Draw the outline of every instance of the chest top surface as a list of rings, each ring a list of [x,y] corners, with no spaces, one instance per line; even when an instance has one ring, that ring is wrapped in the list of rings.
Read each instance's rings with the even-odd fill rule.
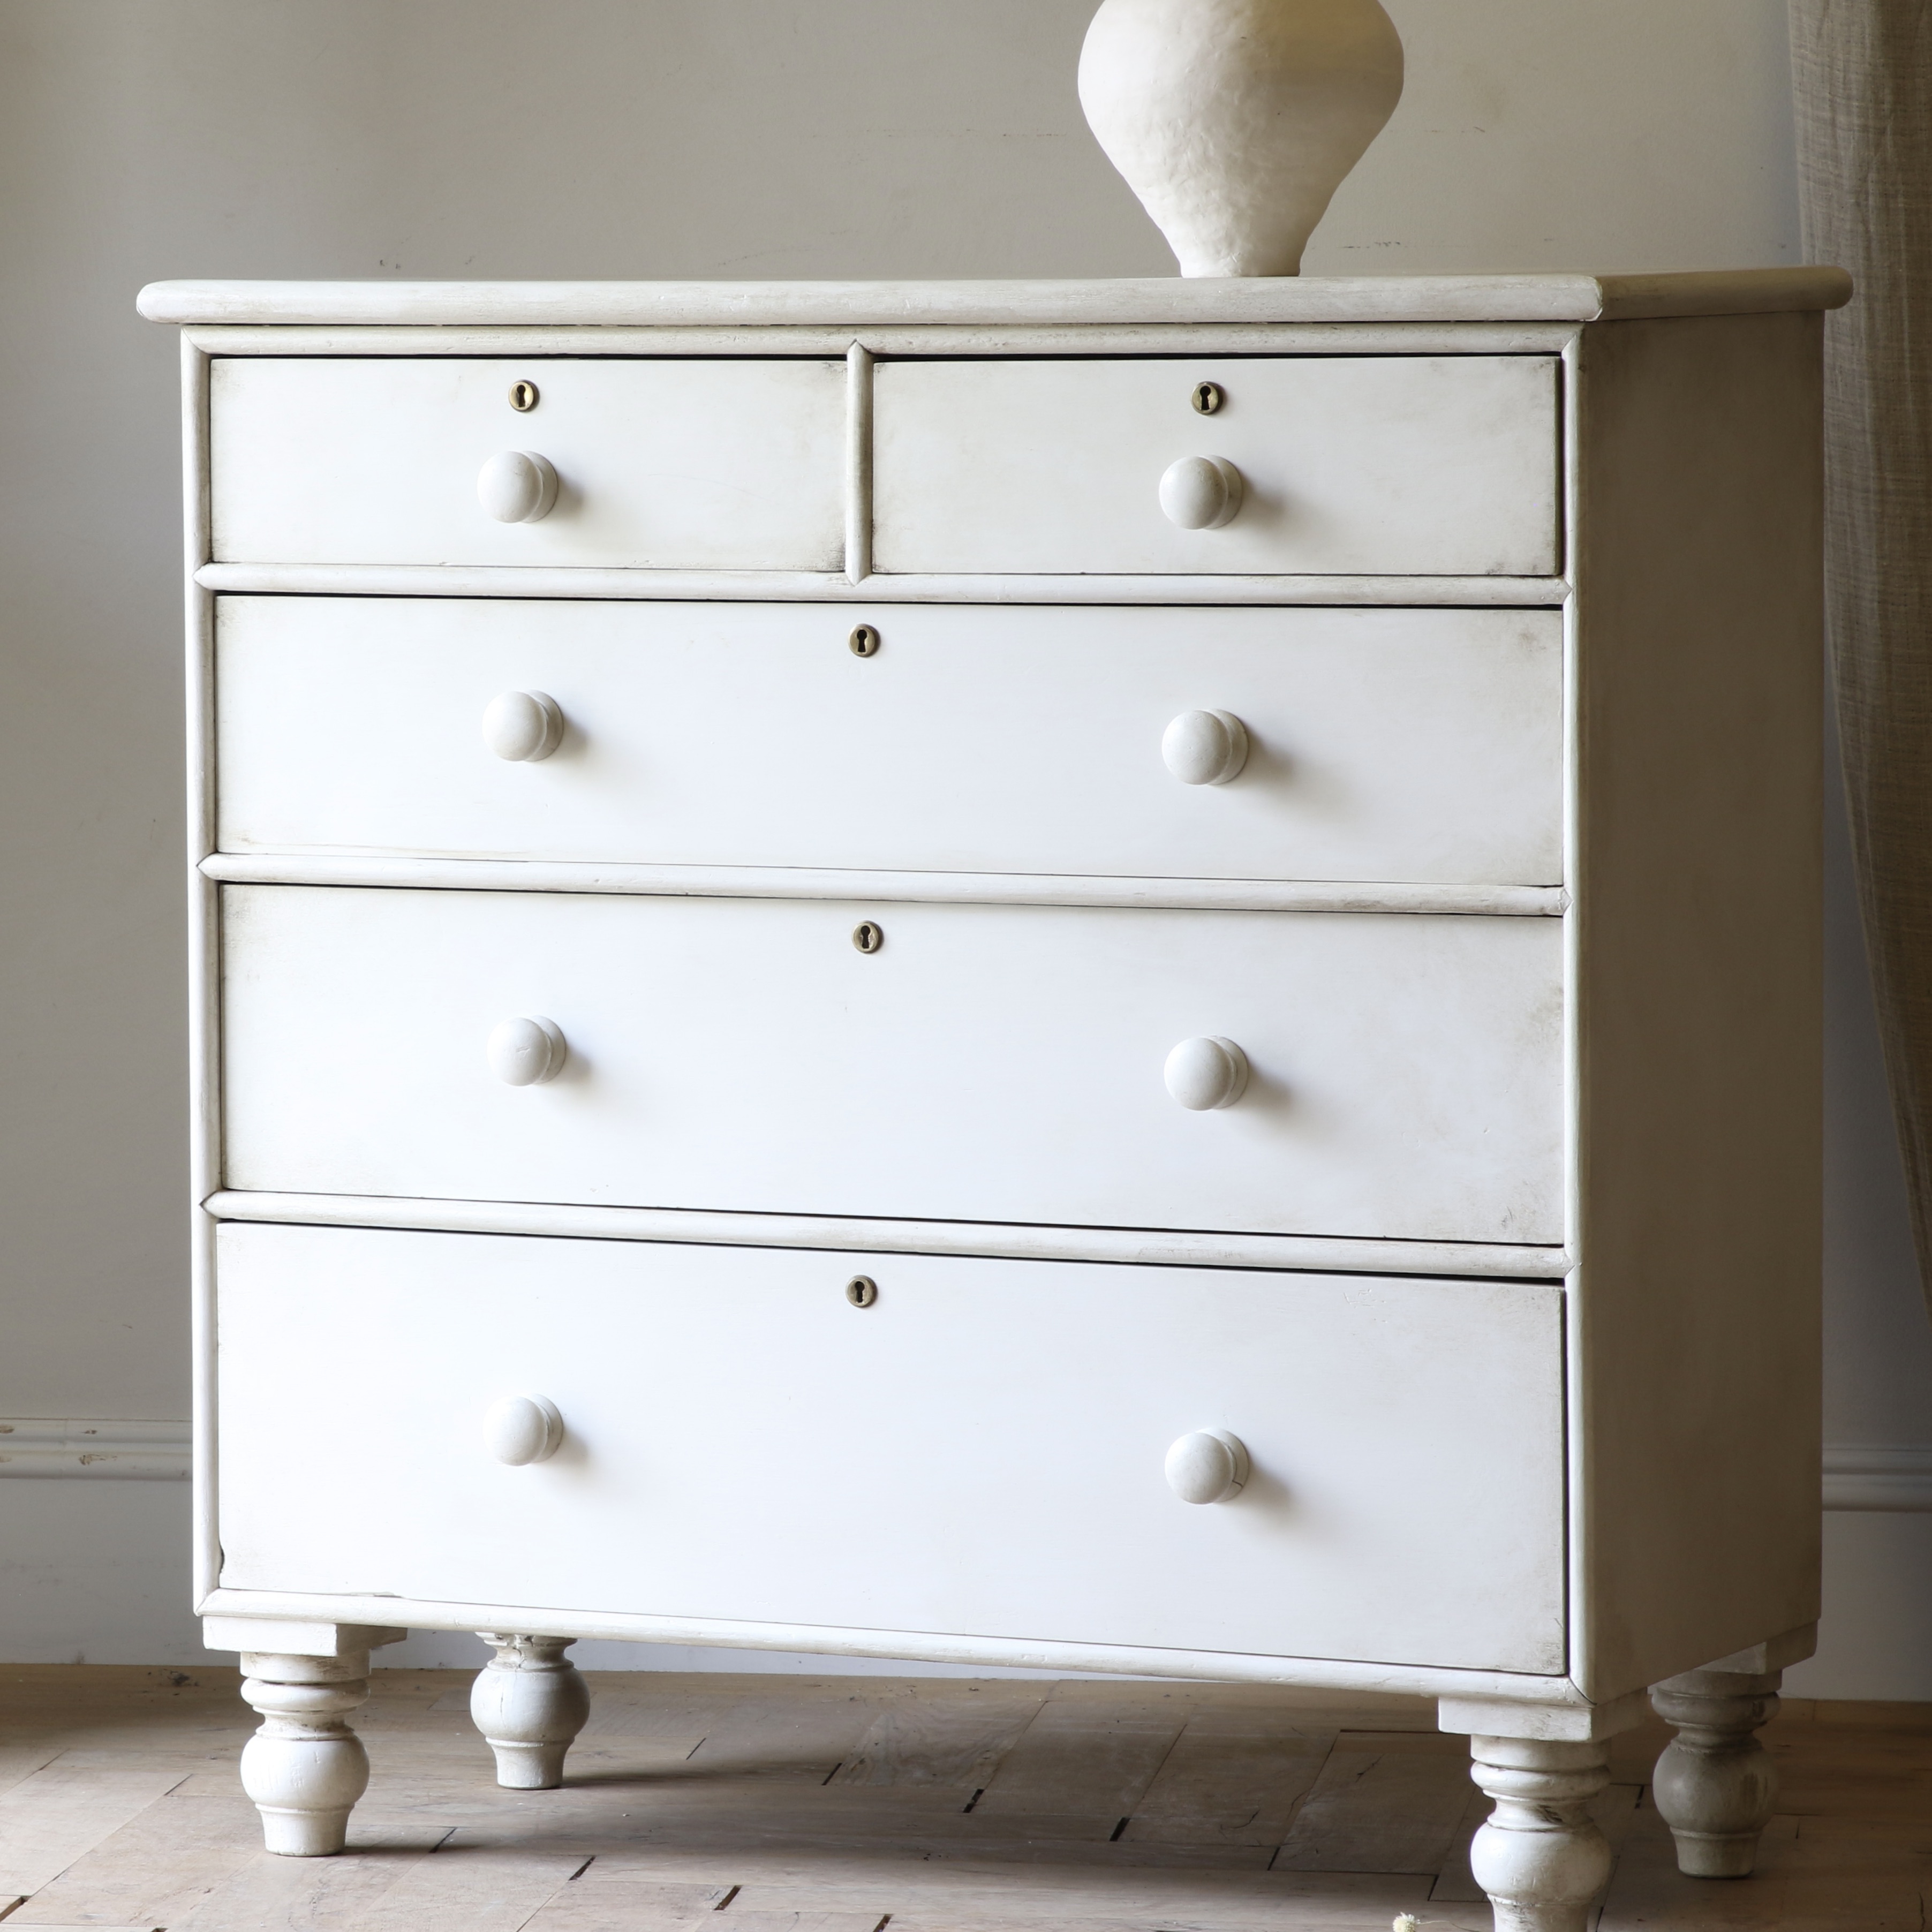
[[[181,280],[155,283],[141,291],[138,312],[150,320],[187,325],[452,325],[728,326],[736,324],[826,326],[1508,322],[1583,322],[1838,308],[1850,298],[1850,277],[1835,267],[1807,267],[1641,274],[1561,273],[1434,277],[880,281],[342,282]]]

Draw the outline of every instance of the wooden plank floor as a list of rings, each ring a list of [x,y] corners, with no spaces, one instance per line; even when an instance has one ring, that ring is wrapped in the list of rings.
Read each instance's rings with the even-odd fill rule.
[[[1464,1741],[1436,1734],[1425,1704],[1184,1684],[638,1673],[592,1677],[595,1714],[558,1792],[500,1792],[466,1715],[466,1675],[381,1672],[359,1722],[375,1767],[345,1856],[311,1862],[266,1856],[235,1766],[254,1720],[237,1699],[236,1672],[43,1666],[0,1669],[0,1913],[10,1926],[166,1928],[178,1932],[1344,1932],[1412,1915],[1431,1931],[1490,1932],[1490,1916],[1468,1877],[1467,1844],[1485,1804],[1468,1781]],[[1599,1816],[1619,1852],[1598,1932],[1756,1928],[1806,1932],[1920,1932],[1932,1922],[1932,1706],[1796,1703],[1767,1731],[1784,1786],[1756,1879],[1724,1884],[1681,1879],[1646,1786],[1661,1727],[1621,1738]]]

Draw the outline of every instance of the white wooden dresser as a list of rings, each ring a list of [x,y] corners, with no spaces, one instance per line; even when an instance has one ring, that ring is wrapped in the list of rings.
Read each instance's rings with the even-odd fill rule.
[[[200,1609],[266,1720],[243,1768],[275,1850],[337,1850],[367,1766],[349,1725],[374,1647],[415,1626],[492,1634],[474,1709],[508,1783],[554,1785],[586,1705],[565,1646],[590,1636],[1416,1692],[1435,1696],[1498,1805],[1475,1858],[1506,1927],[1578,1927],[1609,1856],[1584,1809],[1649,1687],[1682,1731],[1658,1777],[1687,1870],[1746,1871],[1769,1798],[1755,1726],[1816,1620],[1818,1554],[1820,313],[1848,292],[1834,270],[1649,278],[904,284],[158,284],[142,313],[184,327],[194,924]]]

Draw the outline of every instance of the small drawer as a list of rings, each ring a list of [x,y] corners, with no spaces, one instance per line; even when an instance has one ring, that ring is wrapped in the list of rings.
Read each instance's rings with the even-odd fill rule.
[[[1549,611],[894,608],[227,597],[218,626],[220,848],[231,852],[375,853],[843,868],[1356,881],[1549,884],[1562,880],[1561,619]],[[1206,710],[1239,719],[1246,752],[1227,782],[1188,760],[1181,721]],[[512,728],[532,712],[525,692],[553,700],[562,728],[555,745]],[[848,640],[860,620],[875,634],[858,657]]]
[[[1282,1275],[228,1224],[218,1236],[220,1534],[227,1588],[661,1616],[824,1629],[929,1633],[1560,1674],[1564,1665],[1561,1292],[1550,1286]],[[1212,1430],[1232,1434],[1249,1454],[1247,1484],[1229,1500],[1190,1505],[1170,1487],[1164,1464],[1178,1438]],[[562,1418],[562,1445],[545,1460],[506,1466],[485,1446],[486,1411],[519,1394],[544,1397]],[[862,1271],[878,1284],[872,1306],[851,1306],[844,1284]],[[317,1361],[317,1310],[337,1345]]]
[[[218,562],[272,563],[586,566],[823,571],[843,568],[844,364],[824,361],[360,359],[229,358],[213,363],[211,404],[213,554]],[[554,502],[524,502],[502,478],[487,505],[484,466],[518,454],[542,458],[556,479]],[[512,397],[519,384],[534,390],[535,406],[519,410]],[[501,521],[502,514],[526,506],[535,520]]]
[[[1562,922],[1555,919],[1186,912],[250,886],[224,891],[226,1182],[239,1189],[1539,1244],[1562,1240]],[[1233,1041],[1250,1068],[1246,1091],[1227,1106],[1184,1104],[1233,1097],[1213,1082],[1238,1064],[1196,1047],[1170,1077],[1169,1058],[1184,1042]],[[561,1031],[561,1051],[527,1025],[541,1019]]]
[[[1559,569],[1558,363],[1548,356],[885,362],[877,368],[874,564],[880,572],[1321,574],[1542,577]],[[1163,480],[1172,469],[1206,458],[1232,465],[1240,484],[1231,520],[1216,527],[1182,527],[1163,506]],[[1214,508],[1181,470],[1169,508],[1196,518]],[[1213,413],[1196,408],[1206,385]]]

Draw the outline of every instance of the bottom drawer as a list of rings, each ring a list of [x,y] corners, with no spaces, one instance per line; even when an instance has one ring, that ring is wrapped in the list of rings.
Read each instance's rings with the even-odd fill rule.
[[[964,1635],[1559,1673],[1564,1666],[1561,1294],[1553,1286],[770,1250],[227,1224],[219,1238],[220,1532],[227,1588]],[[1170,1444],[1199,1430],[1229,1431],[1251,1454],[1251,1479],[1232,1502],[1190,1506],[1163,1473]],[[506,1467],[484,1447],[483,1414],[500,1396],[545,1396],[565,1418],[563,1445],[548,1461]],[[855,1307],[844,1291],[858,1272],[877,1279],[874,1304]]]

